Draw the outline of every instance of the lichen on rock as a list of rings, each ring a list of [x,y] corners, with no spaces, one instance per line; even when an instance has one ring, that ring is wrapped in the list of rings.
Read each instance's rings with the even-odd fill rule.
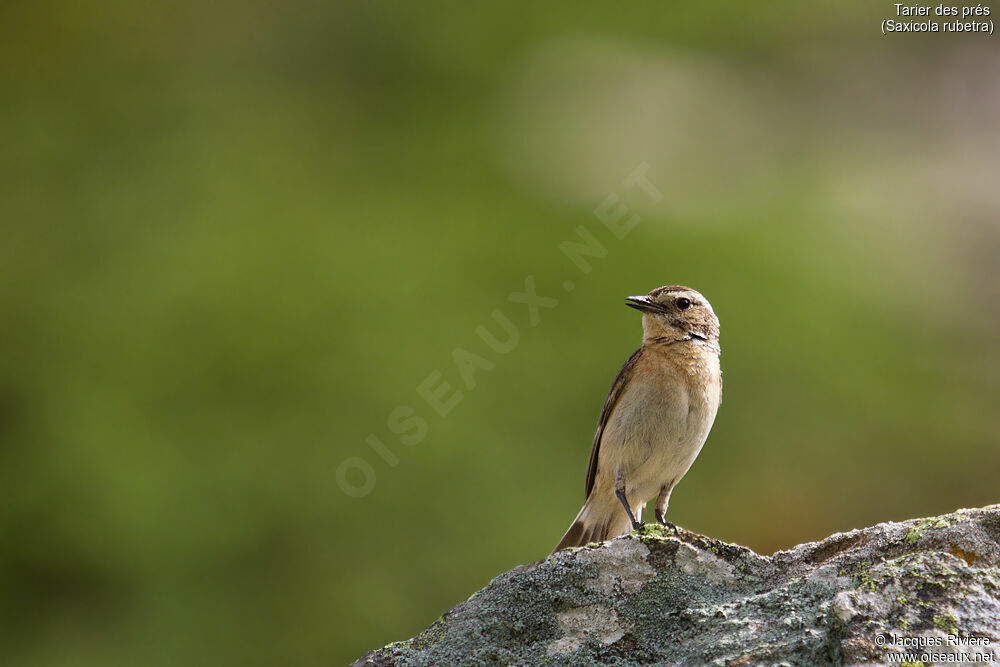
[[[886,663],[892,651],[906,660],[922,651],[904,643],[922,641],[941,653],[981,652],[1000,662],[1000,504],[928,519],[883,524],[839,534],[768,556],[690,532],[650,526],[606,543],[560,552],[540,562],[503,573],[483,589],[449,611],[417,637],[375,650],[358,660],[355,665],[524,664],[557,665],[600,664],[752,665],[756,664],[825,665]]]

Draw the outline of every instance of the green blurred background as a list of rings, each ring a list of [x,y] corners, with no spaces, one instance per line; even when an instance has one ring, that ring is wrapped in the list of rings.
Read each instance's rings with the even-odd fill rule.
[[[0,5],[0,248],[3,362],[0,371],[0,662],[5,665],[321,665],[346,663],[371,648],[413,635],[503,570],[545,556],[579,509],[593,427],[611,380],[640,340],[639,319],[622,298],[670,282],[695,286],[712,300],[723,324],[724,403],[706,449],[673,496],[670,518],[688,528],[768,553],[839,530],[998,502],[1000,364],[1000,63],[995,41],[983,35],[880,35],[892,3],[461,3],[80,3],[46,1]],[[436,370],[455,390],[463,384],[451,356],[459,347],[495,363],[444,419],[417,395],[417,386]],[[493,354],[475,334],[497,308],[517,325],[521,338],[510,354]],[[582,225],[608,249],[585,275],[559,249]],[[593,211],[614,194],[642,220],[622,241],[614,238]],[[375,488],[359,499],[344,493],[336,469],[358,456],[375,472]],[[407,447],[386,423],[396,406],[408,406],[428,424],[426,438]],[[531,326],[525,306],[507,300],[529,277],[558,303]],[[658,203],[621,182],[641,164],[664,199]],[[372,433],[398,462],[391,467],[365,440]]]

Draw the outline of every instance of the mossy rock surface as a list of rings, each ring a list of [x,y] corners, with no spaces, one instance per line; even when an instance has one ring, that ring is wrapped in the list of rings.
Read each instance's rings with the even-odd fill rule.
[[[916,663],[922,651],[955,654],[992,652],[993,662],[1000,662],[1000,504],[927,519],[882,524],[833,536],[769,556],[680,529],[675,532],[652,526],[606,543],[562,552],[543,561],[506,572],[415,637],[368,653],[354,665],[569,665],[590,664],[751,665],[762,664],[823,665],[888,663],[893,651]],[[927,648],[904,646],[904,642],[926,644]]]

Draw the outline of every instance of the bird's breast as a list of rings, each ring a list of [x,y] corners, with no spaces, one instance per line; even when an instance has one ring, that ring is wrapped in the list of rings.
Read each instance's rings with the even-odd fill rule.
[[[668,350],[667,354],[659,353],[645,354],[618,402],[610,419],[601,444],[602,463],[608,463],[606,473],[613,476],[620,470],[632,480],[631,484],[652,489],[682,476],[697,456],[707,437],[718,409],[721,397],[721,376],[717,355]]]

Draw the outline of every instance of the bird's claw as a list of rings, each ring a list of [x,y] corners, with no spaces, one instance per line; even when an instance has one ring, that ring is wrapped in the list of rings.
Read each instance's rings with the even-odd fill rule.
[[[665,528],[675,533],[675,534],[679,533],[677,526],[671,522],[666,520],[664,514],[656,511],[656,517],[659,524]]]

